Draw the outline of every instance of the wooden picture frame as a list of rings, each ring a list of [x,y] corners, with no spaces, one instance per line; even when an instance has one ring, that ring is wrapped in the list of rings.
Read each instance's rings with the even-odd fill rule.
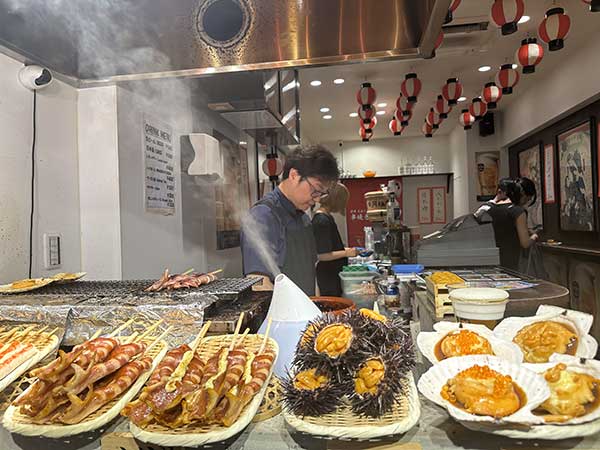
[[[542,150],[542,143],[540,142],[535,145],[519,152],[518,157],[518,169],[520,177],[526,177],[532,180],[536,186],[537,198],[534,204],[530,206],[526,206],[528,212],[527,217],[528,227],[531,229],[543,228],[542,186],[542,160],[541,156]]]

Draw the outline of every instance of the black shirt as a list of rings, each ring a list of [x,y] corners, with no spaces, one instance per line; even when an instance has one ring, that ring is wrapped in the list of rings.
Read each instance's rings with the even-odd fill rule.
[[[491,217],[495,236],[496,245],[499,249],[500,259],[500,264],[504,267],[518,271],[518,265],[521,248],[516,226],[516,221],[519,216],[525,212],[523,208],[517,205],[511,203],[503,204],[498,204],[491,202],[486,202],[480,209],[486,210]]]
[[[318,254],[328,253],[345,249],[335,221],[331,215],[323,212],[317,212],[312,219],[313,230]],[[342,296],[341,282],[339,275],[343,267],[348,264],[348,258],[342,258],[330,261],[319,261],[316,268],[317,282],[322,296]]]

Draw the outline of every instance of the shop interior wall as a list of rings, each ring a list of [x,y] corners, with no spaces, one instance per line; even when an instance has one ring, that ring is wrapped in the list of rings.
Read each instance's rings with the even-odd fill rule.
[[[77,134],[77,90],[56,80],[51,85],[37,93],[36,178],[33,253],[33,276],[45,276],[61,271],[79,271],[81,263],[80,259]],[[0,147],[0,284],[28,276],[30,203],[33,94],[18,82],[18,71],[23,67],[21,63],[0,53],[0,133],[2,140]],[[62,265],[58,270],[45,270],[43,260],[43,233],[57,233],[61,235]]]

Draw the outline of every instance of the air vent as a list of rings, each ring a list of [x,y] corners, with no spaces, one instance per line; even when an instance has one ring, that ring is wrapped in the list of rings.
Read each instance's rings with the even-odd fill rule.
[[[228,48],[233,46],[240,42],[246,34],[250,26],[251,13],[246,0],[205,0],[198,8],[195,15],[195,25],[194,29],[198,38],[210,46],[218,48]]]

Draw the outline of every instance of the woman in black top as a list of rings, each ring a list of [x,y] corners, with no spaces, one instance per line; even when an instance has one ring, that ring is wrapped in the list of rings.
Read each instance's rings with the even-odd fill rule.
[[[357,253],[356,248],[346,248],[343,243],[332,213],[345,213],[349,193],[346,187],[338,183],[329,192],[328,196],[320,198],[320,206],[313,217],[312,222],[318,256],[318,262],[316,268],[317,282],[321,296],[341,296],[342,292],[339,274],[344,266],[348,264],[348,257],[354,257]]]
[[[486,212],[491,216],[495,237],[496,245],[499,249],[501,266],[518,271],[519,257],[522,249],[528,249],[538,238],[537,234],[528,235],[526,210],[522,207],[530,202],[532,197],[535,198],[536,193],[531,191],[530,186],[534,184],[527,179],[514,180],[507,178],[500,180],[497,195],[492,201],[487,202],[479,208],[476,215]]]

